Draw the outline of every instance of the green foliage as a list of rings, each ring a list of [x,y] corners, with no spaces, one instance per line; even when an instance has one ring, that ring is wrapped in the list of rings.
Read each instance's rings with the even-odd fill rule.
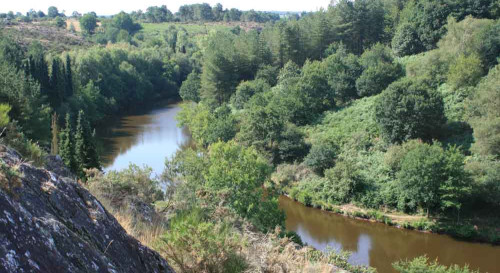
[[[20,188],[23,186],[18,169],[17,171],[18,166],[12,166],[12,167],[8,165],[2,160],[1,162],[0,160],[0,190],[4,191],[10,195],[16,196],[15,190]]]
[[[471,124],[474,130],[474,136],[475,142],[473,145],[472,150],[477,153],[483,155],[490,155],[498,159],[500,152],[500,110],[498,106],[500,99],[500,67],[496,66],[490,70],[489,74],[478,86],[475,93],[470,102],[470,108]]]
[[[235,118],[231,112],[231,109],[226,105],[221,106],[213,111],[204,103],[199,104],[184,104],[182,110],[178,115],[179,126],[188,126],[189,129],[194,140],[199,144],[203,146],[207,146],[218,141],[229,141],[236,135],[236,122]]]
[[[11,109],[11,107],[7,104],[0,104],[0,127],[4,127],[7,126],[10,121],[9,115],[8,115]],[[1,137],[1,133],[0,135]]]
[[[195,72],[193,72],[189,74],[187,78],[182,84],[179,91],[179,94],[184,101],[188,101],[199,102],[200,100],[200,95],[199,95],[201,87],[201,79],[199,74]]]
[[[214,191],[215,194],[221,194],[226,196],[228,205],[242,216],[247,217],[255,213],[261,200],[260,199],[262,194],[261,187],[269,176],[271,169],[265,160],[253,149],[240,146],[233,142],[224,143],[218,142],[209,147],[209,159],[210,165],[205,174],[206,185],[209,190]]]
[[[95,14],[95,13],[90,12],[92,13],[88,13],[82,16],[79,21],[82,31],[87,34],[93,34],[97,26],[97,18]]]
[[[347,203],[351,201],[356,195],[362,194],[363,186],[358,172],[353,162],[339,161],[334,167],[325,171],[325,177],[326,179],[324,185],[323,194],[327,200],[333,203]]]
[[[403,71],[401,67],[398,63],[395,63],[389,48],[381,44],[377,44],[369,50],[365,51],[361,57],[360,62],[364,69],[360,77],[356,81],[356,86],[358,94],[361,97],[374,95],[383,91],[390,84],[394,81],[403,76]]]
[[[61,132],[59,138],[59,147],[60,145],[59,153],[65,165],[73,171],[76,172],[77,168],[75,159],[74,148],[74,132],[73,132],[71,119],[69,114],[66,114],[65,119],[65,128]]]
[[[347,53],[346,49],[340,47],[335,54],[331,55],[324,60],[326,75],[327,75],[328,83],[338,103],[346,103],[353,99],[357,98],[356,81],[360,76],[362,72],[362,68],[360,64],[357,56]]]
[[[99,157],[98,155],[94,137],[95,137],[91,130],[90,125],[86,119],[83,111],[80,111],[78,114],[76,130],[74,134],[74,153],[76,168],[77,175],[81,178],[85,177],[84,169],[100,168]]]
[[[309,146],[305,143],[304,138],[304,134],[298,127],[293,124],[287,123],[285,129],[282,133],[277,148],[278,160],[275,159],[275,161],[280,162],[293,162],[297,160],[302,160],[309,150]]]
[[[59,28],[66,28],[67,25],[65,20],[62,18],[58,16],[57,18],[56,16],[55,25]]]
[[[48,9],[48,14],[47,12],[48,17],[54,18],[58,16],[59,16],[59,12],[57,8],[58,7],[52,6],[51,5]]]
[[[270,85],[263,80],[256,80],[252,81],[245,81],[239,84],[234,95],[231,98],[231,102],[233,106],[237,109],[243,109],[245,105],[250,99],[253,95],[264,92],[270,90]]]
[[[452,88],[456,89],[466,87],[474,87],[479,81],[483,75],[483,70],[482,66],[481,61],[476,55],[471,55],[467,57],[461,54],[450,67],[447,77],[447,83],[451,85]]]
[[[396,174],[397,180],[398,207],[403,210],[415,211],[418,207],[423,208],[428,211],[438,208],[445,210],[449,208],[453,208],[459,210],[466,194],[470,191],[470,181],[469,176],[464,169],[464,157],[455,147],[445,151],[436,142],[432,145],[419,143],[409,150],[402,159],[400,169]]]
[[[5,132],[1,135],[0,139],[0,143],[8,146],[16,150],[26,160],[31,161],[34,165],[39,166],[43,166],[45,162],[46,153],[39,145],[39,144],[33,141],[29,138],[22,132],[22,128],[17,124],[17,121],[11,121],[7,126]]]
[[[170,229],[161,238],[156,244],[156,248],[170,260],[173,262],[180,272],[188,273],[189,272],[243,272],[247,266],[242,257],[237,254],[240,244],[240,239],[232,230],[229,224],[225,222],[218,222],[214,223],[209,221],[200,209],[196,209],[191,212],[178,215],[170,221]]]
[[[255,79],[258,80],[262,80],[264,81],[271,86],[276,86],[279,73],[279,69],[277,67],[269,65],[265,65],[265,66],[260,67],[256,74]]]
[[[315,144],[327,143],[334,147],[342,147],[348,144],[354,146],[355,149],[363,150],[375,145],[380,134],[375,117],[375,111],[376,103],[380,96],[374,96],[357,100],[348,107],[343,108],[338,111],[331,111],[326,113],[320,124],[311,128],[309,135],[314,148]]]
[[[335,162],[338,152],[338,147],[330,143],[326,142],[320,142],[312,145],[311,149],[308,154],[304,159],[304,164],[314,170],[318,173],[322,174],[325,170],[334,166]]]
[[[3,61],[0,61],[0,78],[4,79],[0,87],[0,101],[9,104],[11,108],[9,115],[12,120],[17,120],[19,125],[26,136],[31,139],[39,140],[45,143],[49,141],[50,135],[50,108],[44,103],[39,84],[30,77]]]
[[[122,11],[113,17],[113,25],[118,29],[127,31],[130,35],[141,29],[140,25],[134,22],[130,15]]]
[[[398,26],[397,30],[392,40],[392,48],[394,52],[397,56],[404,56],[416,54],[422,52],[424,48],[423,47],[418,35],[417,30],[412,24],[407,23],[403,23]]]
[[[443,102],[441,96],[428,85],[425,81],[418,79],[405,78],[392,84],[383,92],[376,105],[376,118],[384,137],[391,143],[400,143],[409,139],[420,138],[428,141],[439,136],[440,130],[445,122]]]
[[[151,204],[157,201],[162,200],[164,195],[160,187],[160,182],[152,177],[153,170],[147,166],[142,168],[131,163],[128,168],[120,171],[110,171],[105,174],[98,172],[94,173],[90,172],[86,182],[89,188],[92,192],[97,193],[103,198],[110,201],[114,208],[120,208],[128,205],[132,201],[139,201],[147,204]]]
[[[443,265],[438,264],[437,261],[430,262],[426,256],[420,256],[412,260],[398,261],[393,263],[393,267],[399,272],[404,273],[479,273],[479,271],[470,270],[468,267],[469,266],[461,267],[457,265],[452,265],[448,267]]]
[[[237,86],[238,76],[236,68],[238,64],[237,62],[236,51],[234,47],[234,37],[228,33],[217,32],[208,38],[207,45],[205,51],[203,69],[201,80],[202,83],[201,96],[204,100],[208,100],[211,105],[221,105],[223,102],[227,102],[234,91],[236,84]]]
[[[466,167],[467,171],[471,173],[473,180],[475,184],[473,188],[474,195],[480,203],[484,202],[488,204],[492,204],[498,206],[500,205],[500,161],[496,160],[492,160],[487,158],[474,158],[474,160],[468,161]]]

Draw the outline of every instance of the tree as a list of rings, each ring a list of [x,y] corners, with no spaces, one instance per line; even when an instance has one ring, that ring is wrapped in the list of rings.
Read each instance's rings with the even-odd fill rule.
[[[51,5],[48,9],[48,13],[47,15],[51,18],[57,18],[55,17],[59,16],[59,12],[57,8],[58,7],[52,6]]]
[[[40,85],[28,75],[22,71],[4,61],[0,61],[0,79],[2,79],[2,84],[0,84],[0,101],[10,105],[11,109],[9,115],[12,120],[18,121],[23,133],[30,139],[37,140],[48,145],[50,141],[50,116],[51,110],[45,103],[44,98],[40,92]]]
[[[432,145],[420,142],[412,146],[402,159],[400,169],[396,175],[397,179],[398,207],[403,210],[410,211],[414,211],[418,208],[426,209],[428,213],[438,208],[442,210],[453,208],[459,211],[464,198],[470,190],[470,177],[464,169],[464,163],[465,159],[459,150],[453,147],[446,151],[437,142]]]
[[[473,54],[469,56],[460,55],[450,66],[447,77],[447,83],[450,84],[453,89],[457,89],[467,87],[474,87],[479,81],[484,74],[482,66],[481,61],[478,56]]]
[[[274,162],[287,162],[291,163],[295,161],[301,161],[308,152],[310,147],[304,141],[305,136],[303,132],[299,130],[297,126],[291,123],[287,123],[285,127],[285,131],[281,134],[279,142],[277,146],[277,150],[274,157],[275,158]]]
[[[185,104],[181,112],[179,113],[177,118],[180,125],[189,127],[191,133],[194,140],[201,146],[207,146],[218,141],[228,141],[232,139],[236,133],[236,121],[231,112],[231,110],[227,105],[223,105],[217,108],[213,111],[204,102],[197,104]]]
[[[283,225],[283,218],[276,205],[267,207],[269,210],[265,213],[270,213],[270,211],[275,211],[274,218],[271,217],[269,222],[258,221],[259,217],[266,216],[261,209],[263,203],[272,202],[269,196],[264,199],[262,188],[264,182],[268,179],[271,172],[271,168],[264,158],[262,158],[254,148],[246,148],[237,144],[233,140],[227,143],[219,142],[214,144],[209,147],[209,161],[210,165],[204,175],[206,189],[216,195],[225,197],[227,206],[232,209],[239,215],[263,224],[262,230],[271,230],[277,225]]]
[[[201,78],[201,98],[213,106],[219,106],[228,101],[234,91],[238,81],[239,76],[237,68],[239,65],[234,44],[234,35],[217,31],[213,36],[209,37],[207,42],[208,44],[205,50],[204,57],[203,70]]]
[[[392,48],[395,54],[400,57],[410,55],[416,54],[422,52],[424,49],[420,40],[417,32],[414,26],[408,23],[403,23],[398,27],[394,36],[392,40]]]
[[[6,127],[10,121],[9,115],[8,114],[11,109],[11,107],[7,104],[0,104],[0,129],[1,129],[0,133],[0,137],[2,137]]]
[[[98,155],[93,134],[91,131],[90,126],[85,116],[83,111],[80,110],[78,115],[76,131],[74,136],[75,142],[75,158],[77,173],[80,178],[84,178],[85,174],[84,170],[94,168],[100,168],[99,158]]]
[[[332,168],[335,164],[335,160],[339,151],[338,147],[330,143],[324,142],[319,142],[321,143],[316,143],[312,145],[311,149],[306,157],[305,156],[304,163],[305,165],[311,168],[318,173],[321,174],[327,169]]]
[[[61,104],[64,100],[65,96],[65,77],[64,68],[61,61],[59,57],[55,57],[52,59],[51,72],[50,83],[50,87],[48,95],[48,100],[50,104],[53,109],[57,109]]]
[[[80,26],[82,30],[85,34],[93,34],[97,25],[97,18],[95,14],[95,13],[90,12],[92,13],[88,13],[82,16],[79,21],[80,22]]]
[[[67,25],[65,20],[59,16],[57,16],[56,19],[56,23],[55,23],[58,28],[66,28]]]
[[[474,131],[474,138],[475,142],[472,147],[472,151],[478,154],[487,156],[490,155],[496,158],[500,158],[500,109],[498,106],[500,102],[500,66],[498,65],[491,69],[489,73],[477,87],[475,93],[469,101],[469,109],[471,118],[470,123]]]
[[[133,21],[133,20],[130,16],[130,15],[122,11],[113,17],[113,26],[121,30],[125,30],[126,31],[130,34],[132,34],[141,29],[141,26]]]
[[[392,143],[400,143],[406,140],[418,138],[429,141],[438,136],[440,131],[446,120],[444,113],[443,101],[440,95],[434,90],[422,79],[404,78],[392,84],[381,94],[376,103],[375,110],[376,120],[380,127],[383,137]]]
[[[59,136],[59,152],[64,163],[69,168],[74,172],[76,172],[76,166],[73,141],[74,137],[73,131],[71,123],[71,118],[68,112],[65,117],[65,128],[61,132]]]
[[[238,139],[247,146],[252,146],[261,151],[268,154],[271,158],[281,138],[281,135],[285,128],[285,121],[280,113],[280,109],[269,104],[269,93],[261,93],[252,97],[250,101],[244,116],[243,116],[240,127],[240,131],[238,135]]]
[[[245,81],[240,83],[236,89],[235,94],[231,98],[231,102],[233,106],[237,109],[243,109],[245,105],[250,99],[253,95],[267,91],[271,89],[271,88],[265,81],[261,80],[256,80],[252,81]]]
[[[370,49],[364,52],[360,58],[360,62],[363,67],[363,71],[359,78],[356,81],[356,86],[358,94],[361,97],[374,95],[381,92],[394,81],[403,76],[404,72],[401,66],[397,63],[395,63],[389,48],[381,44],[377,44]]]
[[[183,82],[179,91],[179,94],[184,101],[188,101],[199,102],[200,100],[200,95],[199,95],[201,87],[201,78],[199,74],[195,72],[193,72],[188,75],[187,79]]]
[[[70,56],[67,53],[65,61],[65,67],[64,65],[65,71],[64,75],[65,77],[65,82],[64,80],[65,86],[65,97],[68,98],[72,96],[74,92],[73,88],[73,80],[72,65]]]
[[[56,155],[59,154],[59,149],[58,140],[59,136],[58,119],[57,113],[54,113],[52,116],[51,127],[52,138],[51,147],[51,153],[52,155]]]
[[[222,21],[224,16],[224,12],[223,7],[220,3],[217,3],[212,9],[213,17],[215,21]]]
[[[341,46],[335,54],[331,55],[324,61],[325,69],[327,76],[328,82],[337,101],[344,104],[357,97],[356,85],[356,81],[362,73],[362,69],[357,56],[347,53],[346,49]]]
[[[325,176],[326,180],[324,184],[323,193],[327,198],[329,202],[340,203],[347,203],[351,201],[355,196],[361,194],[362,181],[360,177],[359,173],[355,166],[355,162],[338,161],[334,167],[325,171]]]

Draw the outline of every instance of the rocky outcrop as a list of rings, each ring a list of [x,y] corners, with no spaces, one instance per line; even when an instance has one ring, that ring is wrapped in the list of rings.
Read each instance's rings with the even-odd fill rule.
[[[64,167],[60,159],[53,157],[48,158],[45,169],[35,167],[22,161],[20,156],[14,151],[0,145],[0,161],[12,168],[17,167],[17,177],[9,179],[19,179],[22,185],[10,190],[0,186],[0,272],[131,272],[173,272],[165,260],[156,253],[128,235],[113,216],[106,211],[97,199],[71,177],[71,173]]]

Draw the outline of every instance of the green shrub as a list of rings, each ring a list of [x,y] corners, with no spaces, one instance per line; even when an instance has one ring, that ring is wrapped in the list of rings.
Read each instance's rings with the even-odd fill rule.
[[[170,228],[156,243],[154,248],[157,250],[176,266],[179,272],[189,273],[202,272],[235,272],[241,272],[245,270],[247,266],[242,257],[237,254],[240,244],[240,239],[231,229],[229,224],[224,222],[215,223],[207,221],[201,210],[196,209],[191,212],[178,215],[171,220],[170,224]]]
[[[1,190],[6,192],[11,195],[14,195],[14,190],[23,186],[20,178],[20,174],[18,172],[16,167],[11,167],[6,164],[2,161],[0,161],[0,188]]]
[[[411,224],[415,229],[423,231],[427,231],[432,229],[434,224],[432,222],[428,221],[424,218],[422,218],[418,220],[411,223]]]
[[[152,174],[152,169],[148,167],[142,168],[131,163],[128,168],[121,171],[111,171],[105,174],[90,171],[89,176],[87,181],[88,187],[93,194],[103,197],[110,201],[113,206],[117,208],[127,204],[126,203],[130,198],[139,200],[147,204],[151,204],[155,202],[163,199],[163,193],[159,186],[159,181],[151,178]]]
[[[0,144],[4,144],[16,150],[24,158],[28,160],[33,162],[34,165],[39,166],[43,166],[45,162],[45,157],[47,154],[39,145],[26,137],[24,133],[22,133],[20,128],[16,122],[10,122],[7,126],[5,136],[0,138]]]
[[[444,109],[442,97],[430,86],[428,82],[418,78],[403,78],[403,79],[393,83],[385,90],[382,93],[376,104],[376,118],[385,139],[392,143],[399,143],[411,139],[420,138],[428,141],[439,136],[440,130],[445,123]]]
[[[312,204],[313,198],[312,193],[308,192],[307,190],[303,190],[298,194],[297,199],[299,202],[307,206],[312,206]]]
[[[414,260],[404,260],[393,263],[393,267],[400,273],[479,273],[479,271],[474,271],[469,269],[468,266],[462,267],[456,265],[452,265],[448,267],[438,264],[437,261],[430,262],[426,256],[422,256],[412,259]]]
[[[467,224],[463,224],[461,225],[454,226],[448,228],[447,231],[457,237],[465,239],[471,239],[475,238],[478,234],[477,230],[475,229],[473,225]]]

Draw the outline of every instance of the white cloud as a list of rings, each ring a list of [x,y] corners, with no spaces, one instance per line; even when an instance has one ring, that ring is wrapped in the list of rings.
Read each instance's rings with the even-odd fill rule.
[[[326,8],[330,0],[309,0],[305,1],[295,0],[221,0],[160,0],[144,0],[140,1],[120,0],[24,0],[12,1],[8,0],[2,0],[0,7],[0,12],[6,12],[11,11],[24,13],[31,9],[46,11],[49,6],[56,6],[61,11],[65,11],[66,15],[70,15],[75,10],[81,13],[94,11],[100,15],[108,15],[115,14],[123,10],[127,12],[140,9],[144,10],[150,6],[155,6],[166,5],[171,10],[175,12],[182,4],[190,4],[206,2],[213,5],[220,2],[225,8],[237,8],[243,10],[248,10],[252,9],[264,11],[315,11],[321,8]]]

